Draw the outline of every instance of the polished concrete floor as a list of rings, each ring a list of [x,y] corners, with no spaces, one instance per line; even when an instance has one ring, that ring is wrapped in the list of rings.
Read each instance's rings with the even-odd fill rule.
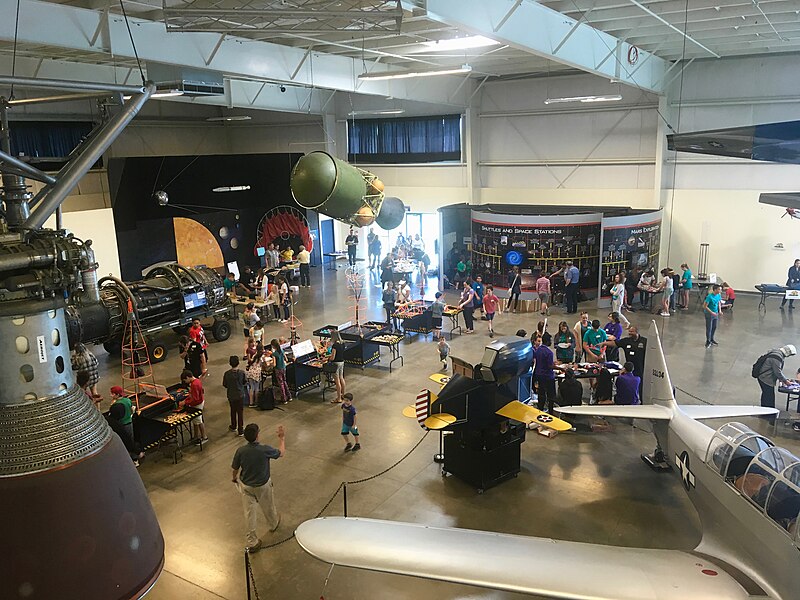
[[[644,422],[641,429],[618,424],[609,433],[563,434],[551,440],[532,434],[522,446],[523,469],[519,477],[481,494],[454,477],[443,478],[432,459],[439,437],[431,433],[401,465],[368,483],[348,487],[349,515],[362,516],[618,545],[691,550],[700,538],[699,521],[676,476],[655,473],[644,466],[638,455],[654,445]],[[340,410],[322,399],[319,391],[306,392],[283,409],[269,412],[246,410],[246,420],[260,424],[264,442],[273,442],[276,425],[284,424],[287,431],[287,455],[273,464],[276,500],[283,522],[275,535],[265,534],[265,543],[288,537],[299,523],[316,515],[343,480],[358,479],[380,471],[404,455],[425,433],[400,413],[420,389],[434,385],[427,377],[439,368],[435,345],[415,336],[401,345],[405,364],[389,374],[386,359],[362,371],[347,367],[345,379],[358,407],[363,451],[345,454],[339,433]],[[243,441],[228,432],[228,411],[221,379],[230,354],[241,354],[244,340],[236,334],[229,341],[210,345],[210,376],[206,383],[206,421],[211,442],[201,451],[189,447],[178,465],[154,453],[139,468],[162,526],[166,544],[166,568],[148,598],[237,599],[246,597],[243,555],[244,531],[240,498],[230,482],[230,458]],[[673,383],[680,389],[711,403],[758,404],[758,385],[750,376],[750,366],[765,349],[798,340],[798,326],[790,312],[782,313],[773,299],[763,317],[756,312],[757,298],[740,295],[734,314],[724,316],[718,333],[719,347],[704,349],[703,317],[695,308],[666,319],[658,317]],[[293,540],[253,555],[253,570],[260,598],[287,599],[390,599],[523,598],[519,595],[336,567],[324,589],[329,566],[307,556]],[[320,325],[353,319],[343,272],[313,269],[314,287],[301,293],[296,309],[306,339]],[[456,336],[451,343],[453,355],[477,362],[487,341],[484,322],[478,322],[475,336]],[[774,437],[778,443],[800,453],[797,437],[780,419],[775,431],[760,419],[744,419],[749,425]],[[498,333],[511,335],[520,327],[533,331],[539,314],[504,314],[495,320]],[[176,350],[154,370],[160,383],[171,384],[178,379],[182,364]],[[381,318],[380,292],[372,281],[362,302],[369,318]],[[101,352],[104,390],[118,382],[119,362]],[[638,312],[629,316],[634,323],[647,327],[651,317]],[[330,505],[325,515],[342,515],[341,496]],[[265,338],[285,333],[284,325],[270,323]],[[608,314],[585,303],[592,317]],[[800,361],[787,360],[787,372],[794,372]],[[679,391],[679,402],[698,402]],[[562,311],[554,310],[553,330]],[[530,556],[531,569],[536,569],[537,556]],[[564,565],[565,578],[572,566]]]

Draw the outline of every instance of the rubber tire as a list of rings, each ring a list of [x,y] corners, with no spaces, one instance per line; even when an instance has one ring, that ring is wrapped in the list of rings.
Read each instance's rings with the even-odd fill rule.
[[[211,328],[214,339],[219,342],[223,342],[230,338],[232,332],[232,328],[229,322],[225,320],[215,320]]]
[[[102,344],[103,347],[109,355],[119,355],[121,352],[121,342],[118,340],[108,340]]]
[[[162,362],[166,359],[168,352],[166,345],[160,342],[152,342],[148,344],[148,350],[150,362],[154,364]]]

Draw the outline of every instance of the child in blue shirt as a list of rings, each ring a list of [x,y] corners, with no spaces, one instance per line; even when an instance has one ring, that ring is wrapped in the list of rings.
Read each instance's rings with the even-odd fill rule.
[[[703,303],[703,309],[706,325],[706,342],[705,347],[708,348],[713,345],[718,345],[715,339],[715,333],[721,312],[720,307],[721,298],[720,293],[720,285],[714,284],[711,289],[711,291],[706,297]]]
[[[353,451],[354,452],[361,449],[359,441],[359,434],[356,422],[356,416],[357,412],[355,407],[352,403],[354,396],[350,393],[345,393],[342,398],[342,423],[341,434],[346,441],[345,452]],[[355,443],[353,445],[349,440],[349,433],[353,435]]]

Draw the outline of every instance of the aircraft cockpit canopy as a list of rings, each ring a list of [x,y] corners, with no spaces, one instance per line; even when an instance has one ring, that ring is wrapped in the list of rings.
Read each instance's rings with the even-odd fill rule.
[[[774,446],[772,442],[743,424],[736,422],[731,422],[723,425],[716,431],[709,445],[706,455],[706,464],[715,470],[727,480],[733,481],[744,474],[753,458],[761,451]]]
[[[800,459],[785,449],[776,447],[768,439],[739,423],[728,423],[719,428],[710,442],[706,456],[706,463],[717,471],[747,499],[794,538],[800,541],[800,533],[797,529],[797,522],[800,511]]]

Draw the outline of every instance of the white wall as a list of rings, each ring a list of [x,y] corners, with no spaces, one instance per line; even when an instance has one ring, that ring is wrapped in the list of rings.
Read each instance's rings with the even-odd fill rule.
[[[120,271],[117,242],[114,223],[113,212],[111,208],[91,210],[84,210],[73,212],[63,212],[62,226],[71,232],[77,237],[85,241],[91,239],[96,259],[99,264],[98,278],[109,274],[119,277]],[[55,229],[55,216],[52,216],[43,227]]]
[[[672,221],[671,235],[664,239],[663,251],[673,266],[685,261],[696,268],[700,242],[710,243],[709,271],[720,273],[735,289],[754,291],[753,286],[761,282],[785,283],[787,269],[800,254],[800,232],[796,222],[780,217],[784,209],[758,204],[760,192],[799,190],[800,165],[784,165],[688,154],[668,152],[664,172],[665,223]],[[800,80],[797,76],[797,56],[773,56],[721,60],[695,61],[685,72],[682,92],[677,79],[670,88],[666,116],[673,126],[684,132],[800,119]],[[785,251],[774,250],[774,244],[784,243]]]

